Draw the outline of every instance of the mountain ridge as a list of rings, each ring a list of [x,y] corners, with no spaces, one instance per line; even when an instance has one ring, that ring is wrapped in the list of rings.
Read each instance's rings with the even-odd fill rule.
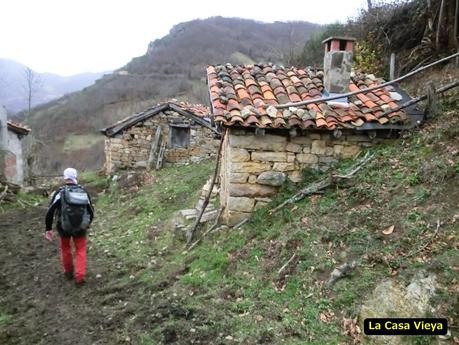
[[[81,159],[82,164],[76,168],[99,168],[103,162],[103,136],[97,143],[85,148],[78,147],[78,151],[67,150],[63,152],[62,147],[70,147],[66,143],[68,135],[100,135],[98,130],[156,103],[173,98],[183,101],[208,104],[205,67],[209,64],[218,63],[228,63],[239,64],[257,61],[268,61],[287,64],[294,54],[300,50],[310,35],[320,29],[321,25],[305,22],[287,22],[263,23],[252,20],[235,18],[212,17],[207,19],[198,19],[175,25],[166,36],[149,43],[146,54],[132,59],[128,64],[97,80],[95,84],[47,104],[36,107],[25,121],[32,129],[35,137],[46,144],[46,151],[40,150],[41,165],[36,167],[38,171],[54,172],[63,166],[72,163],[75,154],[89,159]]]
[[[32,101],[32,106],[36,106],[53,100],[61,97],[69,93],[77,91],[92,84],[103,75],[108,72],[89,72],[81,73],[69,76],[61,76],[57,74],[48,72],[40,73],[32,70],[33,74],[38,78],[40,84],[33,96]],[[4,105],[10,113],[16,113],[21,111],[27,109],[27,97],[23,86],[26,80],[24,75],[25,71],[28,66],[14,60],[6,58],[0,58],[0,104]]]

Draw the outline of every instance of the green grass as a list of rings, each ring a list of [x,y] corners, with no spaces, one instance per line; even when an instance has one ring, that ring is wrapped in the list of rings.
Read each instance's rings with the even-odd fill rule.
[[[65,139],[63,151],[66,152],[89,148],[94,145],[103,142],[104,139],[103,136],[96,134],[83,134],[79,135],[75,134],[70,134],[65,137]]]
[[[0,329],[6,326],[12,322],[11,316],[8,314],[0,311]]]
[[[354,179],[342,183],[313,198],[306,198],[270,216],[268,210],[287,198],[298,189],[326,175],[311,171],[304,171],[304,181],[299,187],[287,182],[267,208],[257,210],[245,226],[237,230],[221,230],[210,234],[190,252],[186,252],[183,234],[177,234],[172,221],[177,210],[193,207],[200,191],[213,169],[213,162],[164,169],[153,173],[153,183],[134,193],[122,189],[113,183],[97,201],[97,223],[91,238],[92,246],[112,261],[122,263],[121,276],[117,284],[127,289],[134,284],[132,299],[140,303],[136,313],[139,319],[151,317],[157,305],[178,305],[193,312],[193,318],[185,319],[171,315],[155,321],[149,330],[127,321],[119,331],[122,338],[126,333],[138,344],[153,344],[163,342],[164,331],[175,330],[181,339],[195,339],[204,342],[228,343],[227,336],[240,343],[328,344],[351,343],[350,338],[342,334],[341,319],[357,317],[362,303],[380,281],[431,267],[429,262],[436,262],[438,279],[441,283],[438,302],[449,314],[437,316],[444,317],[456,315],[452,305],[453,297],[448,285],[458,281],[458,273],[451,268],[457,258],[457,250],[451,246],[458,239],[456,223],[452,222],[453,210],[449,201],[453,196],[457,164],[438,142],[449,138],[448,129],[435,129],[427,133],[417,133],[393,145],[373,148],[374,159],[364,167]],[[351,260],[362,260],[363,265],[330,287],[325,284],[334,268]],[[437,219],[445,220],[440,233],[428,250],[412,256],[405,256],[424,245],[432,236]],[[94,173],[83,176],[88,183],[99,184],[106,182]],[[341,172],[345,171],[355,162],[348,160],[336,168]],[[412,338],[413,344],[431,343],[431,338]],[[282,273],[278,272],[295,252],[296,258]],[[386,236],[381,232],[393,224],[395,231]],[[435,144],[431,144],[431,135],[435,135]]]
[[[0,214],[5,211],[17,208],[23,208],[37,206],[47,200],[47,198],[43,196],[30,194],[20,191],[16,196],[15,201],[13,202],[6,202],[1,204],[0,209]]]

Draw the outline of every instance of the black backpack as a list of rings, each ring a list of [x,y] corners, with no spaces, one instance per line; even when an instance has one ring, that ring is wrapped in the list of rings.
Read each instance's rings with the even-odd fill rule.
[[[78,235],[85,231],[89,227],[91,220],[90,214],[88,210],[90,206],[90,199],[88,193],[79,185],[66,185],[61,189],[60,194],[61,205],[60,218],[61,227],[64,233],[71,236]]]

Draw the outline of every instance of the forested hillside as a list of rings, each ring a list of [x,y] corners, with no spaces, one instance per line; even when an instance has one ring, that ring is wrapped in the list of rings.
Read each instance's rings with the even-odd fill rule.
[[[135,58],[126,66],[99,80],[93,85],[81,91],[36,108],[26,121],[33,130],[33,134],[40,142],[34,146],[34,151],[39,151],[40,163],[33,168],[37,171],[55,172],[61,166],[74,161],[74,156],[84,157],[79,163],[78,168],[97,168],[102,164],[103,158],[102,136],[98,133],[99,129],[158,102],[172,98],[201,103],[207,103],[207,94],[205,80],[205,65],[215,63],[252,63],[256,61],[269,61],[279,63],[289,63],[295,54],[300,51],[310,34],[318,30],[321,26],[305,22],[277,23],[268,24],[244,19],[215,17],[203,20],[195,20],[174,26],[168,35],[149,44],[145,55]]]
[[[331,35],[355,35],[354,68],[387,78],[389,55],[396,54],[395,75],[402,75],[458,51],[459,0],[403,0],[387,3],[368,0],[370,7],[348,23],[320,27],[306,23],[266,24],[237,19],[213,18],[176,25],[166,37],[150,43],[146,54],[82,91],[37,108],[27,120],[36,136],[28,145],[39,170],[61,175],[63,165],[70,163],[79,170],[78,180],[92,196],[96,214],[87,234],[88,264],[84,283],[61,273],[59,238],[46,242],[43,221],[49,205],[48,191],[56,190],[63,178],[50,178],[41,185],[14,191],[0,185],[0,337],[0,344],[28,345],[37,344],[242,345],[327,345],[459,345],[459,60],[453,57],[404,80],[396,86],[413,97],[427,94],[428,87],[456,86],[415,105],[423,112],[423,120],[403,129],[363,130],[328,130],[336,145],[332,148],[318,130],[290,131],[288,141],[276,128],[248,136],[225,134],[217,157],[189,164],[167,166],[157,170],[125,170],[108,177],[96,171],[102,161],[102,142],[98,129],[170,96],[198,103],[207,101],[204,64],[217,62],[248,63],[265,59],[278,63],[322,66],[321,39]],[[275,169],[301,163],[298,157],[324,159],[328,150],[342,149],[330,169],[322,171],[318,164],[303,168],[296,183],[284,175],[281,183],[259,184],[275,177]],[[235,204],[249,203],[253,196],[258,198],[249,217],[230,227],[221,216],[230,199]],[[368,318],[404,318],[403,322],[383,323],[387,331],[398,330],[400,335],[368,335],[363,325]],[[220,212],[205,224],[193,217],[200,209]],[[422,319],[426,325],[424,334],[405,325],[406,318]],[[361,140],[363,147],[345,159],[341,154],[347,145]],[[364,85],[358,97],[366,105],[378,102]],[[447,321],[444,334],[433,334],[439,318]],[[281,136],[286,150],[273,150]],[[232,189],[226,204],[216,201]],[[263,193],[276,185],[276,195]],[[295,144],[296,139],[308,141],[308,146]],[[248,182],[227,183],[225,171],[230,179]],[[236,140],[247,144],[230,146]],[[253,195],[241,193],[246,187]]]
[[[98,130],[120,119],[144,109],[152,104],[172,98],[193,102],[208,103],[204,66],[208,64],[227,63],[243,64],[266,61],[288,65],[293,64],[301,66],[322,66],[323,52],[320,41],[331,35],[347,35],[356,37],[354,68],[386,78],[389,77],[389,58],[392,52],[396,55],[395,72],[400,75],[458,49],[457,33],[457,11],[454,0],[408,1],[383,2],[371,1],[371,9],[362,9],[358,16],[344,24],[333,24],[325,26],[302,22],[276,23],[269,24],[240,19],[218,17],[181,23],[173,27],[168,35],[149,44],[145,55],[133,59],[130,63],[111,74],[105,76],[94,85],[76,93],[36,108],[26,122],[33,128],[33,137],[39,140],[29,147],[34,156],[40,156],[40,163],[33,166],[33,170],[40,172],[55,172],[65,165],[74,161],[75,154],[81,158],[78,168],[99,168],[103,161],[103,139]]]

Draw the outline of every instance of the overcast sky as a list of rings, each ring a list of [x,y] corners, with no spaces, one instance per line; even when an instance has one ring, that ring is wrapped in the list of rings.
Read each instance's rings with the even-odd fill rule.
[[[366,0],[286,0],[282,1],[234,0],[226,1],[206,0],[26,0],[0,0],[0,57],[12,59],[22,63],[39,72],[50,72],[62,75],[68,75],[85,72],[97,72],[119,68],[129,62],[133,57],[143,55],[146,51],[148,43],[167,34],[174,24],[198,18],[207,18],[211,16],[240,17],[266,22],[302,20],[321,24],[339,21],[343,22],[349,17],[354,17],[365,4]]]

